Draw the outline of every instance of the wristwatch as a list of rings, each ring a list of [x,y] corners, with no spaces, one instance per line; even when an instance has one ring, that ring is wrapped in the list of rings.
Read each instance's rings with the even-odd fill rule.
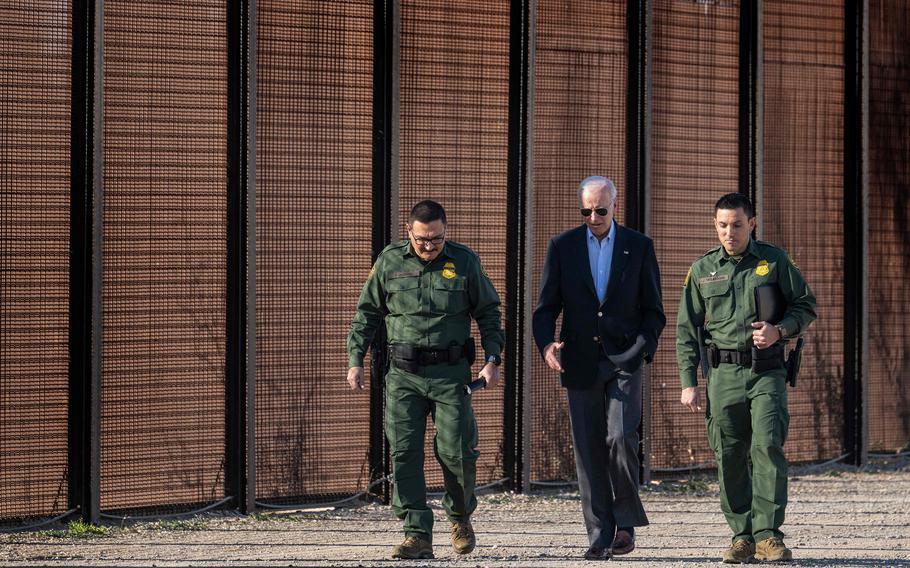
[[[777,324],[773,326],[778,330],[780,337],[780,339],[784,339],[786,335],[786,330],[782,325],[778,324]]]
[[[500,355],[496,354],[489,354],[491,355],[487,355],[486,360],[487,363],[491,363],[497,366],[501,366],[501,359]]]

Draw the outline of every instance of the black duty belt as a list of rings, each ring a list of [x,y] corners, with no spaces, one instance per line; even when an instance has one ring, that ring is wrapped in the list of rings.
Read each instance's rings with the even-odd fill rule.
[[[397,367],[410,372],[415,372],[420,367],[431,365],[444,364],[455,365],[465,358],[473,362],[474,341],[470,338],[465,345],[455,345],[445,348],[424,348],[408,344],[389,344],[390,361]]]
[[[749,350],[722,349],[712,345],[707,347],[708,360],[712,368],[716,368],[722,363],[734,364],[746,368],[751,368],[752,372],[758,374],[784,367],[783,344],[776,344],[768,348],[760,350],[753,348]]]
[[[391,344],[389,347],[392,359],[401,359],[410,361],[414,361],[420,365],[427,365],[449,363],[457,363],[462,357],[463,347],[458,345],[443,349],[423,348],[412,345],[404,344]]]
[[[708,356],[711,367],[716,368],[722,363],[736,364],[742,367],[751,367],[752,361],[751,351],[743,351],[731,349],[723,349],[713,346],[708,346]]]

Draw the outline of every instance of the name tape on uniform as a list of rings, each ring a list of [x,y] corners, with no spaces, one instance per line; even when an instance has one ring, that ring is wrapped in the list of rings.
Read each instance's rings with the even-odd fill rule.
[[[729,275],[721,274],[723,275],[714,275],[706,277],[699,278],[699,284],[706,284],[726,281],[729,280]]]

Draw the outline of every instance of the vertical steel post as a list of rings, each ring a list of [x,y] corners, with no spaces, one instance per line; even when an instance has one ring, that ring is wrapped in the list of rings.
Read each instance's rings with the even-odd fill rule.
[[[647,158],[646,131],[648,103],[647,58],[646,44],[647,34],[648,3],[637,0],[627,0],[626,22],[627,46],[626,132],[626,158],[625,225],[642,232],[646,231],[645,213],[646,209],[646,175]]]
[[[69,355],[68,461],[69,508],[79,507],[82,520],[89,523],[98,523],[100,516],[101,313],[102,157],[102,19],[102,0],[74,0],[72,7],[71,115],[70,204]]]
[[[393,121],[395,68],[395,22],[397,17],[396,4],[393,0],[374,0],[373,91],[373,131],[372,154],[373,184],[373,207],[372,258],[374,262],[384,247],[390,243],[392,231],[392,216],[393,198],[392,177]],[[391,468],[388,456],[388,447],[383,433],[384,395],[384,378],[387,362],[385,326],[381,325],[371,345],[370,426],[369,455],[371,483],[388,476]],[[389,483],[383,483],[381,492],[386,502],[390,496]]]
[[[844,90],[844,293],[844,382],[843,407],[844,415],[843,452],[848,455],[848,462],[858,466],[865,462],[867,447],[865,442],[867,417],[864,407],[864,366],[868,332],[865,313],[866,293],[867,202],[868,180],[866,173],[867,87],[864,77],[868,64],[868,33],[866,19],[868,0],[846,0],[844,16]]]
[[[227,1],[227,221],[226,290],[225,433],[225,492],[235,499],[234,503],[245,514],[255,509],[255,439],[254,433],[255,349],[251,352],[249,341],[255,338],[248,327],[256,321],[250,318],[251,309],[255,308],[254,278],[255,272],[255,249],[250,243],[255,234],[255,197],[251,193],[251,164],[255,163],[250,153],[251,95],[256,86],[251,81],[251,11],[255,6],[248,0]]]
[[[534,225],[528,221],[531,207],[530,188],[530,150],[531,116],[529,100],[532,68],[530,61],[533,55],[533,23],[536,6],[535,0],[510,0],[509,90],[509,114],[507,180],[507,209],[515,213],[515,218],[507,226],[507,237],[505,323],[506,342],[504,364],[503,453],[504,476],[510,489],[520,492],[525,489],[527,474],[525,455],[527,436],[524,398],[525,388],[524,379],[529,376],[531,339],[529,310],[530,274],[527,266]]]
[[[740,3],[739,68],[739,193],[746,195],[755,203],[756,199],[756,178],[759,167],[757,160],[758,122],[757,117],[758,83],[757,79],[759,54],[758,44],[759,38],[759,30],[758,26],[760,5],[759,1],[745,1]]]
[[[637,0],[628,0],[626,14],[627,68],[626,111],[626,158],[625,225],[647,234],[649,230],[648,220],[649,216],[648,154],[650,129],[650,113],[648,52],[649,28],[649,2]],[[642,380],[643,396],[642,420],[639,426],[640,444],[639,448],[640,468],[640,482],[647,483],[650,479],[650,414],[649,410],[650,368],[646,367],[643,372]]]

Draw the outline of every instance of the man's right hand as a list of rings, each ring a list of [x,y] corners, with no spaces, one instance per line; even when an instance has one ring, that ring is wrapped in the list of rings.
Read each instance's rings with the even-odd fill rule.
[[[564,342],[552,342],[546,346],[544,350],[544,359],[548,366],[553,370],[562,373],[563,369],[560,362],[559,352],[564,346]]]
[[[364,383],[364,367],[351,367],[348,371],[347,376],[347,380],[352,390],[362,390],[365,388]]]
[[[683,389],[681,395],[681,403],[693,412],[698,412],[702,410],[699,393],[697,387],[689,387]]]

